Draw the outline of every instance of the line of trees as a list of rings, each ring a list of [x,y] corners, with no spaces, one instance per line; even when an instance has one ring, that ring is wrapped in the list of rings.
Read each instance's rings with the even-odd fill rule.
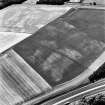
[[[61,5],[65,3],[66,2],[71,1],[69,0],[39,0],[35,3],[38,4],[44,4],[57,5]],[[0,0],[0,9],[1,9],[12,4],[19,4],[25,1],[28,1],[26,0]],[[82,2],[85,0],[76,0],[81,3]],[[35,0],[33,0],[33,1],[34,1]],[[72,0],[72,1],[73,1],[74,0]]]
[[[47,4],[56,5],[60,5],[64,4],[64,3],[69,1],[73,2],[77,2],[81,3],[85,0],[39,0],[38,2],[37,0],[37,4]]]
[[[19,4],[27,0],[0,0],[0,9],[1,9],[12,4]]]
[[[36,4],[47,4],[56,5],[60,5],[64,4],[64,2],[70,1],[68,0],[40,0],[36,2],[38,3]]]

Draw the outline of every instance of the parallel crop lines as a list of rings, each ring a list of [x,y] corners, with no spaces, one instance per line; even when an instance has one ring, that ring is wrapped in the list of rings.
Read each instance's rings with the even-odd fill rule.
[[[9,51],[0,58],[0,76],[1,74],[0,79],[0,104],[3,105],[13,105],[17,103],[23,102],[31,97],[39,95],[39,94],[48,90],[51,89],[50,85],[33,69],[15,52],[15,51],[11,50]]]

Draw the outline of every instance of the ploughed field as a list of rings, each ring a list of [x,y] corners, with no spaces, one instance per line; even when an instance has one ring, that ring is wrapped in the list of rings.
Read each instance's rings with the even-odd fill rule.
[[[2,94],[0,91],[0,101],[3,105],[7,105],[7,103],[9,103],[8,105],[13,105],[17,103],[21,103],[30,99],[30,98],[37,97],[38,95],[46,93],[46,91],[51,90],[57,86],[58,86],[71,80],[86,70],[87,70],[90,65],[104,52],[105,48],[105,27],[104,29],[105,23],[104,19],[105,17],[105,12],[104,10],[96,9],[72,9],[67,12],[67,13],[48,24],[44,27],[31,36],[16,45],[15,45],[8,51],[3,54],[0,58],[0,76],[1,74],[0,80],[2,88],[1,86]],[[5,88],[4,90],[2,89]]]

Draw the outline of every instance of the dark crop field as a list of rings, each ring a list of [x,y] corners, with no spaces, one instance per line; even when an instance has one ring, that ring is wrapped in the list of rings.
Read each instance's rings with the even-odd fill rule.
[[[101,54],[104,51],[105,47],[105,20],[105,12],[104,10],[86,9],[76,9],[78,10],[70,11],[72,10],[69,11],[64,15],[52,22],[47,25],[43,28],[39,30],[39,31],[15,46],[14,47],[13,49],[33,68],[52,86],[55,86],[63,83],[72,79],[78,75],[90,66]]]

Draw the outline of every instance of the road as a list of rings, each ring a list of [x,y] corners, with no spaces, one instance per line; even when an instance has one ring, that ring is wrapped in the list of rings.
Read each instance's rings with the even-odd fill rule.
[[[56,98],[52,100],[46,102],[41,105],[65,105],[65,103],[70,102],[71,103],[80,99],[84,96],[90,96],[95,94],[100,93],[104,91],[105,91],[105,79],[99,81],[95,83],[93,83],[78,89],[70,92],[66,94]]]

